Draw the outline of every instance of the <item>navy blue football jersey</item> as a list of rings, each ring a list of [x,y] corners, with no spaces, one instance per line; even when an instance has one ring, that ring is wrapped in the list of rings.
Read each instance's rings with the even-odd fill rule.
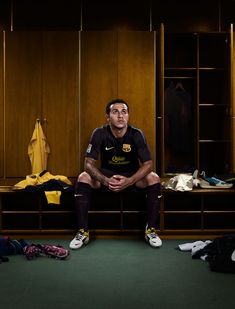
[[[105,126],[97,128],[93,132],[89,144],[86,151],[85,156],[92,158],[96,160],[100,159],[101,165],[101,169],[112,171],[119,174],[122,173],[132,173],[138,170],[141,163],[151,160],[151,155],[149,149],[147,145],[146,138],[141,130],[130,125],[128,125],[127,131],[123,137],[117,138],[113,135],[109,125],[105,125]]]

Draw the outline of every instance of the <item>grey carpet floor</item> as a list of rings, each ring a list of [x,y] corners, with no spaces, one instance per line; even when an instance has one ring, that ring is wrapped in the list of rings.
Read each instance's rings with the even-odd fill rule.
[[[149,246],[141,239],[93,239],[87,246],[72,252],[69,260],[63,261],[43,257],[39,257],[31,261],[26,260],[23,255],[10,256],[10,262],[0,264],[0,309],[50,309],[70,309],[74,308],[83,309],[114,309],[118,308],[129,309],[169,309],[173,308],[190,309],[229,309],[235,307],[235,274],[216,273],[211,271],[206,261],[192,259],[190,252],[183,252],[176,249],[179,244],[196,241],[184,240],[163,240],[163,246],[158,249],[154,249]],[[42,243],[58,244],[68,247],[69,240],[50,239],[44,240],[30,239],[29,243]]]

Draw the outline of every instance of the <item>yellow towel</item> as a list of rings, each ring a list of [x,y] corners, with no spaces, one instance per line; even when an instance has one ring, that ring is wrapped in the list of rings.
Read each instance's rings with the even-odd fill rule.
[[[61,191],[45,191],[45,195],[47,199],[48,204],[60,204],[60,201]]]
[[[40,121],[37,120],[36,122],[34,131],[29,144],[28,147],[28,154],[31,162],[32,170],[32,174],[40,173],[41,172],[47,168],[47,161],[48,155],[50,152],[50,148],[47,142],[47,140],[44,134],[41,126]]]

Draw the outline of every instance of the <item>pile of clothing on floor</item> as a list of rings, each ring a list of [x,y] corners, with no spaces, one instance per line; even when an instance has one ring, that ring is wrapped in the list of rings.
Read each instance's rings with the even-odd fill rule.
[[[0,237],[0,263],[3,262],[8,262],[9,260],[8,256],[10,256],[18,254],[23,255],[25,256],[27,260],[31,260],[38,257],[43,256],[45,256],[61,260],[63,260],[67,259],[70,255],[70,251],[62,246],[61,245],[45,244],[29,244],[23,239],[15,240],[17,239],[12,239],[8,236],[4,236]]]
[[[186,243],[178,245],[178,249],[181,251],[190,251],[193,259],[200,259],[209,263],[211,271],[229,273],[235,273],[235,234],[229,234],[220,237],[216,237],[214,240],[208,240],[204,241],[200,240],[190,243]]]

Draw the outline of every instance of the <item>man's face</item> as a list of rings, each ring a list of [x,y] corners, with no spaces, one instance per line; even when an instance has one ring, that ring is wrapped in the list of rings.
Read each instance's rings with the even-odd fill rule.
[[[126,105],[127,104],[119,103],[115,103],[110,106],[110,112],[108,116],[107,114],[107,120],[109,121],[110,125],[117,129],[121,129],[126,128],[129,120],[129,116],[128,109]]]

